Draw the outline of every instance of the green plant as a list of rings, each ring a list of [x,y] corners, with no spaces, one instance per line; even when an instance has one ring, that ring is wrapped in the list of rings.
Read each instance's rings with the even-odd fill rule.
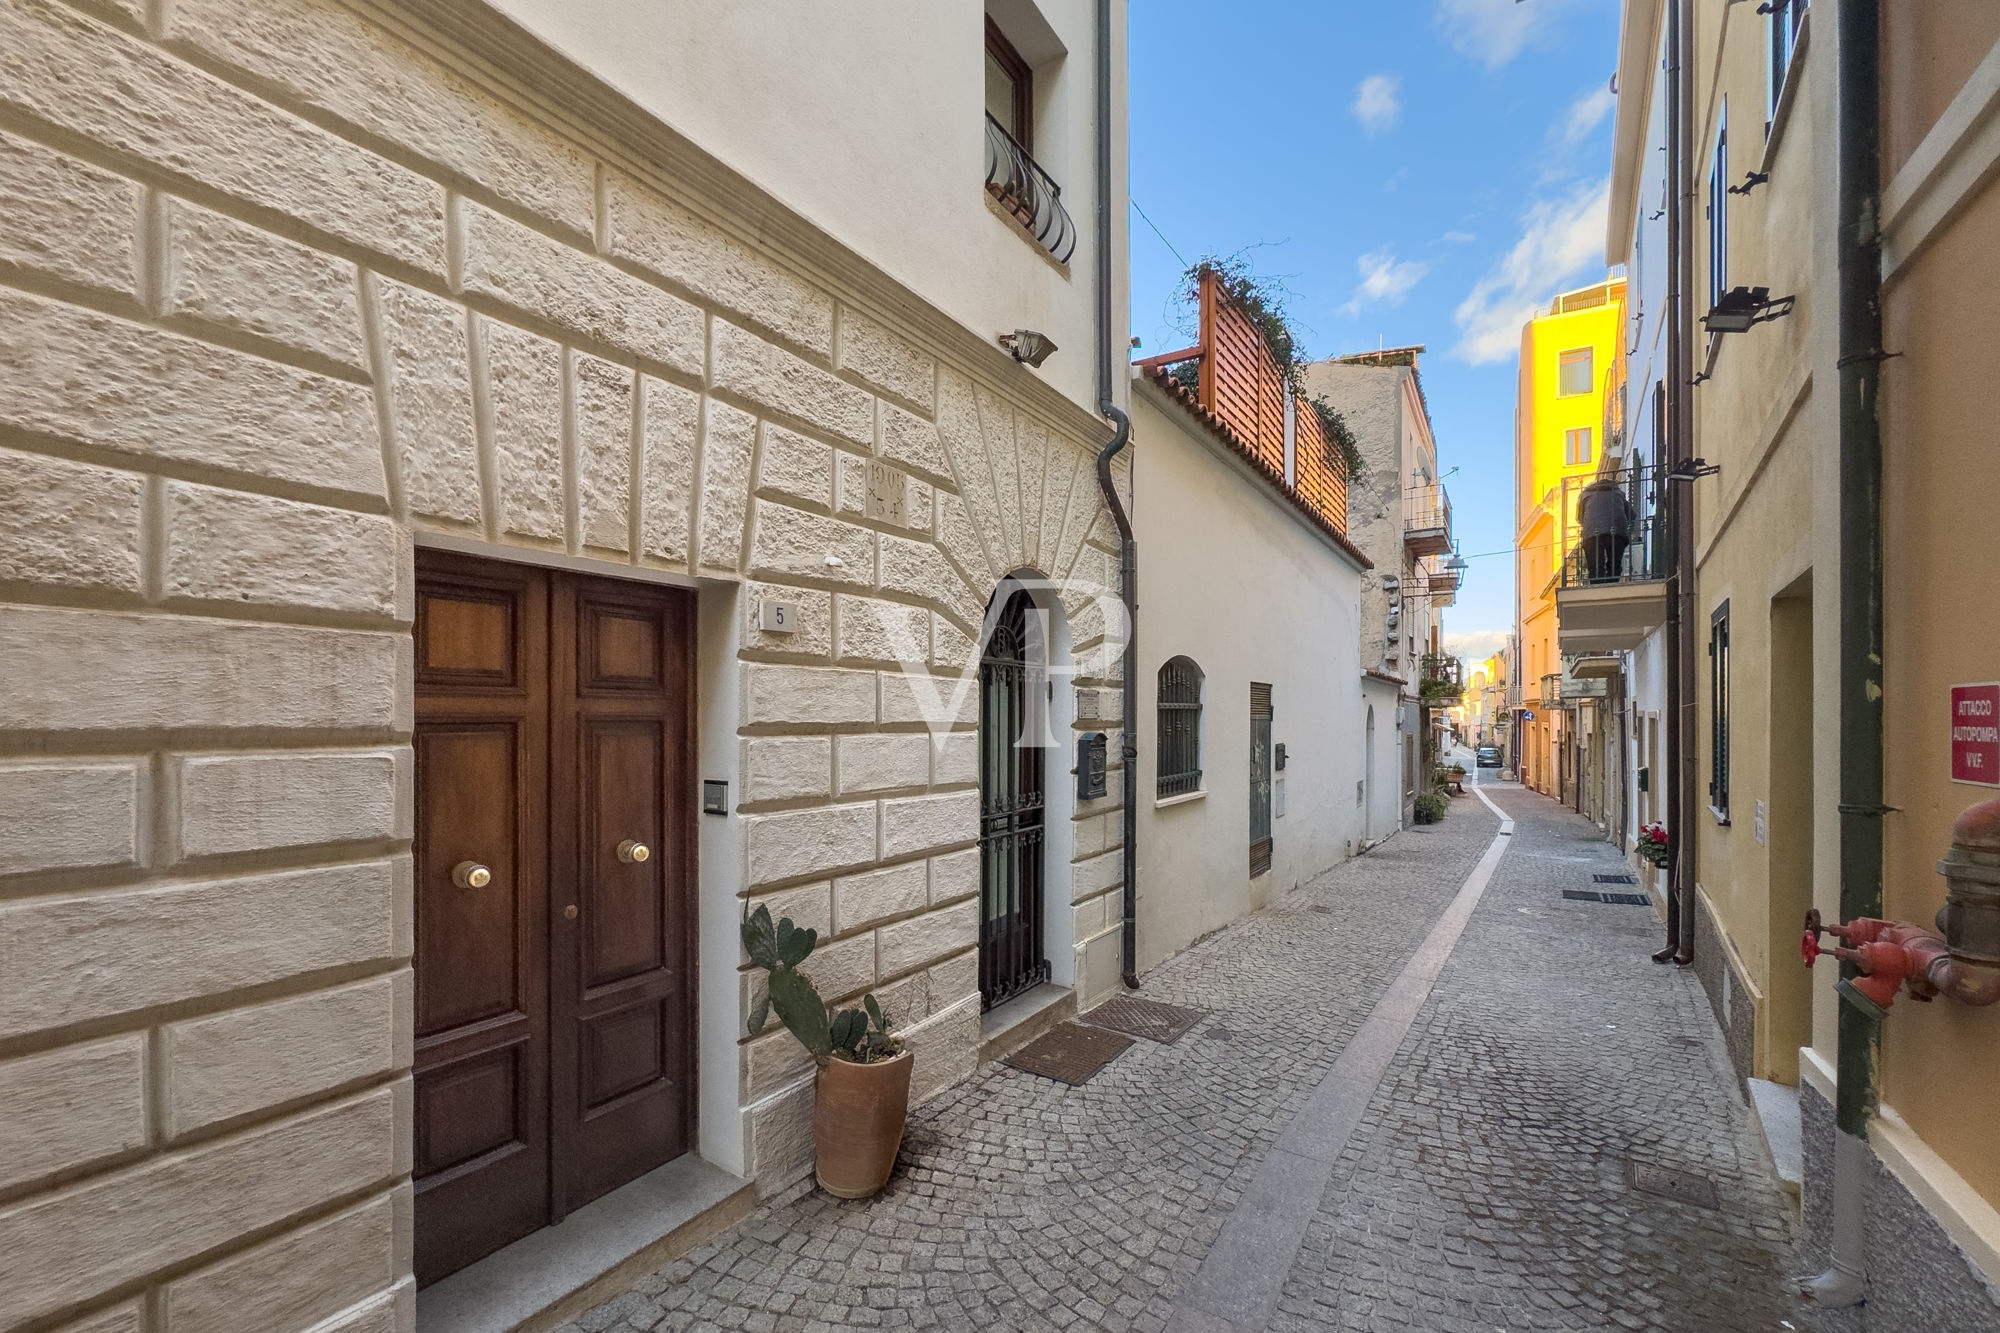
[[[1305,375],[1309,362],[1286,306],[1291,294],[1279,280],[1257,276],[1241,253],[1226,257],[1205,256],[1183,272],[1180,299],[1189,308],[1198,306],[1203,275],[1214,274],[1221,297],[1242,312],[1258,329],[1294,396],[1311,407],[1324,429],[1328,442],[1328,460],[1351,478],[1365,470],[1356,437],[1340,412],[1326,398],[1306,392]],[[1196,390],[1197,363],[1187,360],[1170,371],[1191,392]]]
[[[1426,706],[1454,703],[1459,699],[1461,691],[1454,681],[1446,679],[1426,676],[1419,681],[1419,702]]]
[[[1419,793],[1415,799],[1415,822],[1421,824],[1430,824],[1440,822],[1448,809],[1449,799],[1442,791],[1433,789]]]
[[[809,976],[798,970],[816,947],[817,931],[798,927],[786,916],[774,925],[768,907],[760,905],[741,922],[742,943],[753,964],[767,970],[767,986],[753,1004],[748,1026],[751,1036],[761,1031],[772,1011],[822,1068],[833,1058],[865,1064],[892,1058],[901,1051],[901,1040],[890,1035],[881,1007],[872,992],[863,997],[864,1008],[833,1011],[821,998]]]

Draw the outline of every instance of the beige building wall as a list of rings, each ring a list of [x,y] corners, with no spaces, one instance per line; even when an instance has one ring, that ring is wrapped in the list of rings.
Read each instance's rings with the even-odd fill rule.
[[[773,1188],[807,1169],[809,1078],[788,1036],[742,1037],[749,986],[734,934],[746,898],[770,902],[831,936],[813,961],[828,997],[876,988],[917,1049],[920,1096],[971,1070],[978,1044],[976,786],[970,710],[934,745],[895,645],[914,643],[947,697],[995,583],[1024,567],[1077,581],[1062,606],[1078,654],[1099,640],[1116,561],[1090,462],[1106,430],[1093,414],[678,135],[501,24],[362,17],[336,4],[181,0],[172,7],[4,0],[0,14],[0,709],[0,1328],[172,1333],[357,1333],[411,1328],[412,549],[429,544],[699,589],[702,775],[729,778],[738,811],[701,829],[701,1154]],[[1116,853],[1101,851],[1114,800],[1079,807],[1059,866],[1058,979],[1116,978]],[[863,518],[861,476],[872,458],[907,473],[905,523]],[[782,638],[757,629],[762,597],[798,602],[800,631]]]
[[[1785,730],[1773,700],[1831,699],[1832,680],[1819,681],[1814,657],[1786,657],[1773,633],[1796,597],[1806,596],[1813,628],[1837,625],[1835,572],[1820,580],[1819,485],[1835,434],[1833,358],[1822,354],[1832,331],[1830,195],[1819,186],[1835,115],[1818,70],[1803,56],[1775,116],[1769,101],[1766,19],[1719,5],[1696,5],[1696,41],[1692,314],[1698,320],[1710,307],[1711,209],[1726,208],[1728,233],[1724,286],[1768,287],[1773,297],[1795,296],[1793,313],[1743,333],[1712,336],[1695,324],[1694,453],[1722,470],[1693,484],[1696,579],[1692,606],[1696,716],[1695,770],[1697,923],[1696,960],[1740,1076],[1796,1081],[1796,1049],[1809,1036],[1810,978],[1796,958],[1796,935],[1811,898],[1813,844],[1792,820],[1772,838],[1771,810],[1806,793],[1816,802],[1827,754]],[[1723,604],[1728,608],[1727,810],[1709,787],[1716,777],[1716,691],[1708,651]],[[1719,137],[1727,133],[1720,198],[1710,178]],[[1728,194],[1754,171],[1771,178],[1743,194]]]
[[[1885,821],[1885,914],[1929,925],[1947,888],[1933,865],[1949,847],[1952,823],[1967,806],[2000,796],[1999,789],[1950,782],[1950,686],[2000,679],[2000,612],[1990,581],[1960,571],[1983,569],[1984,499],[2000,493],[2000,448],[1990,427],[2000,359],[1990,294],[2000,287],[2000,189],[1990,183],[1996,150],[1973,136],[1994,134],[1993,98],[2000,84],[2000,11],[1931,1],[1885,11],[1884,141],[1890,271],[1884,289],[1885,346],[1903,353],[1883,367],[1886,574],[1884,707],[1887,763],[1884,801],[1898,812]],[[2000,1098],[2000,1014],[1953,1005],[1898,1003],[1884,1027],[1881,1098],[1990,1208],[2000,1208],[2000,1154],[1981,1108]]]

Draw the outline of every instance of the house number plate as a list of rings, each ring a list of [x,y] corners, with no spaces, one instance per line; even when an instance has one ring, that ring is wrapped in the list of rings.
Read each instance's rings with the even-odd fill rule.
[[[797,632],[799,603],[793,602],[764,599],[759,602],[759,626],[762,631],[773,633],[788,634]]]
[[[866,463],[864,514],[867,519],[889,523],[898,526],[906,526],[907,475],[902,471],[878,461],[871,460]]]

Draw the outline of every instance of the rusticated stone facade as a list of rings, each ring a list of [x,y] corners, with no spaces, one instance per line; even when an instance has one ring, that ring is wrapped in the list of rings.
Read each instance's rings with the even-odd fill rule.
[[[739,739],[728,867],[703,864],[701,938],[731,941],[745,900],[767,902],[827,936],[813,968],[829,998],[873,987],[912,1039],[922,1096],[969,1072],[977,1050],[977,799],[972,696],[937,744],[903,663],[912,644],[948,699],[997,581],[1023,568],[1080,585],[1063,600],[1079,656],[1104,632],[1090,593],[1116,587],[1113,537],[1092,473],[1096,418],[715,163],[686,183],[656,165],[665,150],[701,157],[634,110],[603,124],[564,105],[565,92],[616,101],[552,57],[536,90],[507,80],[504,24],[479,59],[458,46],[466,30],[326,2],[0,0],[0,979],[0,1329],[102,1333],[362,1333],[411,1328],[412,548],[426,542],[700,585],[738,624],[737,712],[701,721]],[[735,1043],[733,1068],[702,1057],[702,1083],[733,1082],[740,1126],[702,1128],[704,1150],[772,1188],[808,1166],[809,1069],[785,1033]],[[1116,798],[1079,804],[1064,838],[1076,983],[1117,973]],[[862,474],[872,458],[907,474],[903,524],[864,518]],[[800,628],[782,637],[757,628],[763,597],[797,602]],[[751,988],[743,974],[728,1021],[740,1036]]]

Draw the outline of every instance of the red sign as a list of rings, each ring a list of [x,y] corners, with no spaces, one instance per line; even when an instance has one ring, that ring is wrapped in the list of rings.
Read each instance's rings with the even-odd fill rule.
[[[2000,787],[2000,682],[1951,686],[1951,777],[1954,782]]]

